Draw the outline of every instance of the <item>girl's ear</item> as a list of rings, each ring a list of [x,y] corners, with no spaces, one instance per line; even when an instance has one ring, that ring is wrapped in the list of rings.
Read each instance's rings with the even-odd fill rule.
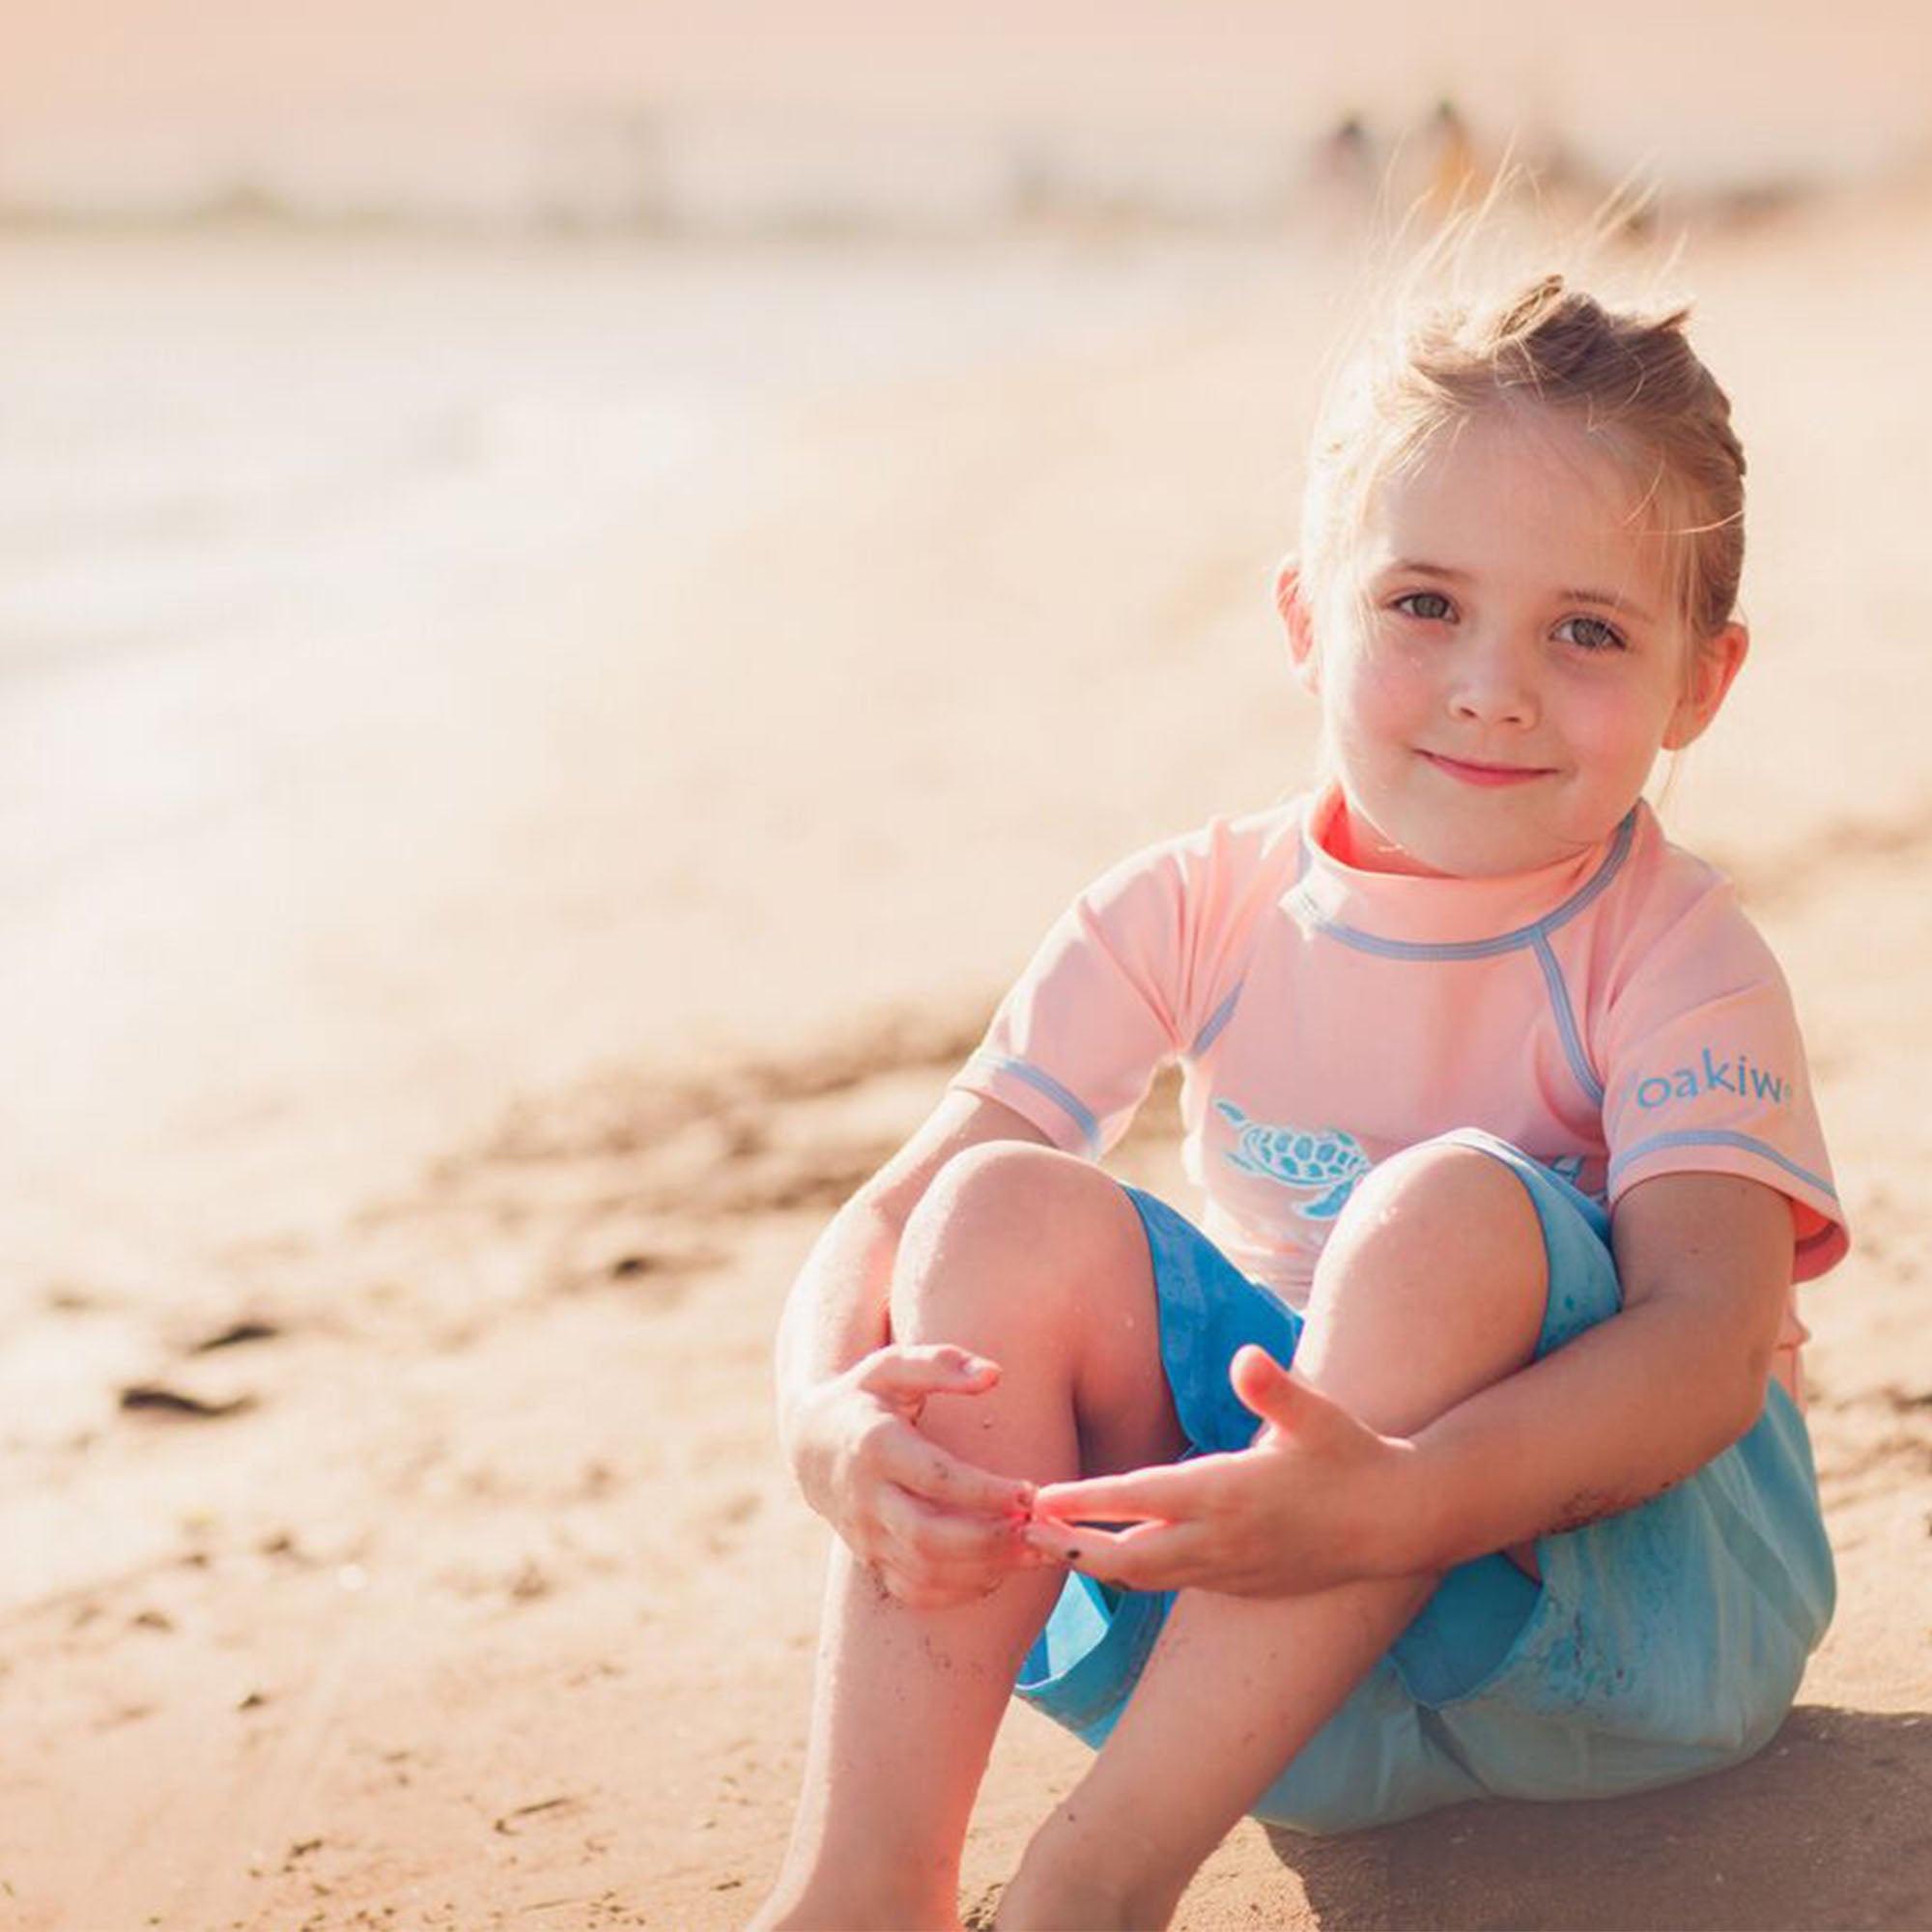
[[[1320,694],[1320,668],[1311,611],[1303,586],[1298,560],[1291,556],[1282,562],[1275,581],[1275,604],[1285,629],[1292,664],[1300,682],[1311,694]]]
[[[1685,689],[1661,740],[1664,749],[1679,750],[1696,740],[1713,721],[1747,657],[1749,640],[1747,626],[1734,622],[1693,647],[1697,654]]]

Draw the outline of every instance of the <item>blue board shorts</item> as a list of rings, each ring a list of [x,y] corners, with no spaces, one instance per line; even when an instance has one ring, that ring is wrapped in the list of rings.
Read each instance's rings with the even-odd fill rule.
[[[1785,1389],[1773,1382],[1760,1419],[1745,1436],[1683,1483],[1631,1511],[1536,1543],[1540,1582],[1498,1553],[1452,1569],[1425,1607],[1322,1729],[1288,1763],[1254,1810],[1264,1821],[1321,1833],[1361,1829],[1484,1795],[1548,1800],[1610,1796],[1699,1776],[1739,1762],[1765,1745],[1784,1717],[1834,1606],[1834,1580],[1805,1426]],[[1186,1219],[1157,1200],[1128,1188],[1147,1233],[1157,1289],[1162,1361],[1184,1435],[1196,1453],[1245,1448],[1259,1426],[1227,1380],[1233,1355],[1249,1342],[1292,1362],[1303,1321],[1269,1291],[1246,1278]],[[1015,1692],[1096,1747],[1123,1709],[1173,1602],[1172,1593],[1122,1592],[1073,1573],[1021,1668]],[[1619,1310],[1605,1208],[1511,1146],[1471,1130],[1443,1137],[1504,1161],[1527,1188],[1547,1243],[1548,1287],[1539,1357]]]

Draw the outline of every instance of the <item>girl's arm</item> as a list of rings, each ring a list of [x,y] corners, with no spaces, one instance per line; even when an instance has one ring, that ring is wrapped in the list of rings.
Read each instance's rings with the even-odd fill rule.
[[[1248,1451],[1040,1491],[1034,1547],[1064,1559],[1075,1548],[1082,1572],[1138,1588],[1203,1587],[1244,1594],[1293,1594],[1364,1577],[1432,1572],[1630,1508],[1690,1474],[1744,1434],[1759,1415],[1791,1277],[1793,1233],[1788,1201],[1770,1187],[1731,1176],[1664,1176],[1633,1188],[1616,1210],[1612,1236],[1626,1308],[1557,1350],[1461,1404],[1406,1439],[1379,1435],[1250,1350],[1236,1359],[1236,1390],[1268,1425]],[[1134,1522],[1122,1533],[1061,1527],[1091,1520]]]
[[[838,1211],[812,1248],[788,1295],[778,1337],[777,1363],[780,1432],[787,1457],[807,1499],[898,1597],[928,1606],[978,1592],[961,1586],[979,1565],[988,1588],[1022,1555],[1014,1531],[1031,1499],[1030,1486],[973,1467],[947,1454],[914,1428],[925,1397],[935,1393],[972,1394],[992,1385],[999,1368],[955,1348],[894,1346],[890,1334],[889,1298],[894,1264],[907,1221],[935,1176],[956,1153],[985,1141],[1015,1140],[1045,1144],[1045,1137],[1016,1112],[989,1099],[954,1091],[874,1177]],[[941,1591],[936,1578],[943,1570],[954,1587]]]
[[[1735,1177],[1706,1174],[1661,1177],[1633,1188],[1616,1209],[1611,1236],[1625,1301],[1623,1313],[1438,1419],[1415,1436],[1418,1503],[1393,1562],[1418,1555],[1421,1567],[1439,1568],[1538,1535],[1554,1534],[1633,1507],[1698,1469],[1748,1431],[1763,1410],[1771,1364],[1792,1279],[1793,1231],[1789,1202],[1767,1185]]]

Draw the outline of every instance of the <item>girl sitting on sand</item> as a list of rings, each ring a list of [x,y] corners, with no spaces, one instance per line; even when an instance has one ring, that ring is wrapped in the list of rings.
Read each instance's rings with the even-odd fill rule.
[[[1161,1926],[1201,1861],[1243,1812],[1309,1832],[1343,1832],[1488,1793],[1548,1799],[1616,1794],[1733,1765],[1776,1731],[1832,1611],[1833,1577],[1800,1406],[1793,1283],[1834,1264],[1847,1244],[1785,983],[1720,875],[1665,840],[1640,795],[1657,756],[1707,728],[1741,667],[1742,458],[1724,395],[1686,341],[1684,316],[1616,313],[1549,276],[1492,311],[1432,310],[1340,386],[1315,446],[1299,560],[1277,583],[1292,661],[1322,707],[1329,779],[1306,798],[1153,847],[1106,874],[1056,924],[931,1119],[831,1223],[793,1289],[780,1345],[783,1437],[806,1497],[838,1530],[801,1810],[761,1927],[956,1926],[958,1859],[976,1791],[1011,1689],[1100,1747],[1085,1777],[1037,1828],[998,1909],[1001,1927]],[[1182,1066],[1189,1172],[1207,1193],[1205,1231],[1089,1164],[1121,1136],[1159,1066]]]

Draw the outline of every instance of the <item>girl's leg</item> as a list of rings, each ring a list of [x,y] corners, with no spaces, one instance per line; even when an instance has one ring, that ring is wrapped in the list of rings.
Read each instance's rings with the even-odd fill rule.
[[[940,1174],[905,1230],[893,1291],[893,1333],[898,1341],[949,1341],[1000,1362],[999,1384],[970,1399],[930,1398],[921,1432],[976,1465],[1039,1481],[1174,1459],[1183,1444],[1160,1366],[1157,1319],[1147,1246],[1138,1217],[1118,1185],[1083,1163],[1046,1151],[1009,1144],[968,1151]],[[945,1610],[915,1610],[887,1596],[839,1544],[833,1554],[801,1803],[784,1869],[758,1926],[955,1925],[958,1861],[973,1802],[1019,1665],[1064,1580],[1052,1567],[1017,1571],[987,1598]]]
[[[1194,1870],[1343,1701],[1420,1608],[1436,1579],[1425,1575],[1279,1600],[1239,1599],[1194,1591],[1181,1593],[1127,1707],[1088,1775],[1037,1834],[999,1913],[1002,1927],[1165,1925]],[[1502,1164],[1470,1148],[1431,1144],[1391,1159],[1363,1180],[1322,1254],[1295,1372],[1385,1433],[1407,1433],[1531,1359],[1544,1317],[1548,1273],[1540,1223],[1523,1188]]]

